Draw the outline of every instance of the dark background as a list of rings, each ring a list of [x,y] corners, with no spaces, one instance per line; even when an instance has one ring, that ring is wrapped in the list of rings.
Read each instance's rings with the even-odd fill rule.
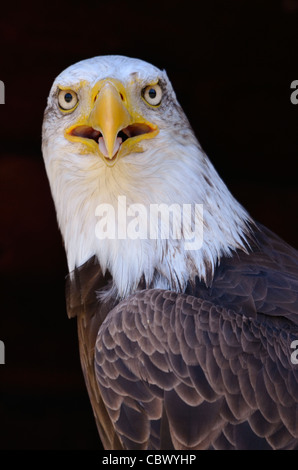
[[[0,365],[0,449],[100,449],[100,444],[80,369],[76,332],[76,321],[67,319],[64,296],[64,279],[67,272],[64,252],[41,156],[41,123],[49,89],[56,75],[69,65],[79,60],[101,54],[120,54],[141,58],[167,70],[178,97],[202,145],[231,191],[256,219],[269,227],[297,248],[297,145],[298,107],[290,103],[291,82],[298,79],[298,0],[259,0],[201,1],[129,2],[110,0],[94,2],[52,2],[38,6],[31,2],[1,4],[0,23],[0,78],[5,84],[5,105],[0,105],[0,208],[1,212],[0,251],[1,306],[0,319],[0,337],[6,347],[6,365]]]

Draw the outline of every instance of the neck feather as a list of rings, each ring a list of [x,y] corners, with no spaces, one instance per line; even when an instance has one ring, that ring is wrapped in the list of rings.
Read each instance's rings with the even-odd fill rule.
[[[96,254],[103,271],[109,270],[113,278],[114,289],[120,297],[125,297],[136,290],[142,278],[147,286],[183,291],[188,283],[197,276],[208,284],[212,278],[216,266],[222,256],[231,256],[236,249],[247,250],[251,220],[247,213],[231,194],[198,144],[193,141],[188,147],[179,147],[175,154],[169,153],[166,142],[155,151],[137,154],[120,159],[113,168],[109,168],[92,156],[84,156],[84,167],[82,163],[82,156],[67,154],[58,159],[53,158],[53,149],[44,148],[46,167],[57,212],[58,221],[64,240],[70,272],[80,265]],[[190,234],[198,234],[197,245],[191,243]]]

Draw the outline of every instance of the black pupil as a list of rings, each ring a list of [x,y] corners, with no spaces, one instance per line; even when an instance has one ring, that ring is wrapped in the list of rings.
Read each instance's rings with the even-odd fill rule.
[[[73,97],[71,93],[66,93],[65,96],[65,98],[64,98],[67,103],[70,103],[72,101]]]
[[[148,93],[150,98],[153,99],[156,97],[156,93],[157,94],[155,89],[151,88]]]

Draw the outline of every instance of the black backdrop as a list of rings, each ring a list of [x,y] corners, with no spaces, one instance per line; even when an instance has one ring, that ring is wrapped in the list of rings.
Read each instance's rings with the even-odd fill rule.
[[[56,75],[69,65],[81,59],[104,54],[121,54],[144,59],[166,69],[182,105],[202,145],[231,191],[256,219],[269,227],[297,248],[297,145],[298,107],[290,103],[291,82],[298,79],[298,0],[244,0],[183,2],[174,0],[161,2],[127,2],[115,0],[94,2],[52,2],[48,5],[26,2],[1,4],[0,21],[0,78],[5,84],[5,104],[0,106],[0,203],[1,213],[0,250],[1,305],[0,320],[0,339],[5,343],[6,363],[0,366],[0,449],[99,449],[100,445],[79,364],[75,320],[68,320],[65,311],[64,280],[67,270],[64,253],[40,151],[42,117],[49,89]]]

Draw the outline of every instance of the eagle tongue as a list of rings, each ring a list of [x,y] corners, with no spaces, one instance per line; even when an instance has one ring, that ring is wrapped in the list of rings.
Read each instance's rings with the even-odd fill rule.
[[[100,152],[107,158],[109,158],[108,150],[107,149],[105,143],[104,138],[101,136],[98,141],[98,144]],[[112,157],[114,157],[117,152],[119,149],[122,142],[122,138],[121,137],[117,137],[114,145]]]

